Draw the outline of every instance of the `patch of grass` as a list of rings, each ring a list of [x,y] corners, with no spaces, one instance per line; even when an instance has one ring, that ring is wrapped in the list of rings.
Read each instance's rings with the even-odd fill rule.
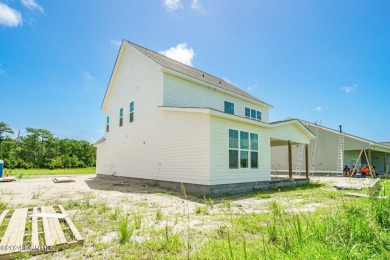
[[[122,245],[128,242],[133,233],[134,229],[131,225],[130,227],[128,216],[127,214],[124,214],[121,218],[119,222],[118,228],[119,236],[119,241]]]
[[[17,176],[20,172],[24,173],[23,178],[28,177],[40,176],[45,175],[70,175],[91,174],[95,174],[96,172],[96,168],[94,167],[86,167],[88,168],[84,168],[64,169],[13,169],[12,172],[12,176]]]
[[[115,207],[113,211],[110,213],[109,217],[111,220],[115,220],[118,219],[119,215],[120,217],[121,209],[119,207]]]
[[[95,207],[97,207],[97,211],[99,214],[103,214],[107,212],[110,208],[109,209],[108,202],[106,200],[102,200],[97,202],[96,203]]]
[[[7,204],[4,202],[0,200],[0,210],[4,210],[7,209]]]
[[[133,212],[133,216],[134,228],[136,229],[140,229],[142,224],[142,219],[143,217],[140,211],[139,212],[138,208],[136,212]]]
[[[156,212],[156,220],[158,221],[162,220],[163,216],[163,214],[161,208],[158,208]]]
[[[262,193],[257,195],[254,197],[257,199],[266,199],[271,198],[271,194],[266,193]]]
[[[147,186],[150,187],[158,187],[159,185],[158,186],[158,181],[152,180],[154,181],[151,181],[147,182]]]
[[[204,195],[203,200],[204,204],[208,205],[210,208],[213,208],[214,204],[214,200],[211,198],[207,198],[206,195]]]
[[[38,199],[45,193],[42,191],[36,191],[38,192],[33,192],[32,197],[32,199]]]
[[[195,209],[195,213],[198,214],[208,215],[209,214],[209,210],[208,210],[207,206],[196,205]]]

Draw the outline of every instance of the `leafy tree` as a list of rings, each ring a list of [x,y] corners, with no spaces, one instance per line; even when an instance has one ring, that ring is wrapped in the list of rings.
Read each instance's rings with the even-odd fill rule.
[[[2,151],[1,149],[2,147],[2,143],[4,139],[6,134],[12,134],[14,133],[12,129],[7,124],[3,122],[0,122],[0,156],[2,155]]]
[[[63,139],[55,138],[50,131],[44,129],[26,128],[26,135],[16,139],[5,136],[5,127],[3,127],[2,137],[3,143],[3,152],[2,157],[7,168],[47,168],[51,169],[60,168],[74,168],[95,166],[96,162],[96,150],[94,146],[88,142],[69,139]],[[8,127],[7,133],[11,133],[12,130],[4,123],[3,126]]]

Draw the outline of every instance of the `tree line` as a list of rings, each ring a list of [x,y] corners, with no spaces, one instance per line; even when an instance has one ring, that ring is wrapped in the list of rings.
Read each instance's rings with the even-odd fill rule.
[[[26,127],[26,135],[13,138],[10,136],[15,132],[5,123],[0,121],[0,160],[4,160],[4,166],[11,169],[18,168],[30,169],[31,168],[46,168],[50,169],[63,168],[78,168],[91,167],[96,165],[96,150],[94,146],[88,142],[70,139],[61,139],[54,137],[50,131],[43,129],[39,129]]]

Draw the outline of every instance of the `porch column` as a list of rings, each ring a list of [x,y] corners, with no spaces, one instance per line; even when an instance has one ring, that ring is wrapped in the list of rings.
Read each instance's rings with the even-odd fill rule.
[[[289,179],[292,179],[292,143],[290,139],[288,142],[288,155],[289,171]]]
[[[387,155],[385,151],[384,153],[384,174],[386,174],[387,160]]]
[[[305,144],[305,160],[306,174],[306,178],[309,179],[309,148],[308,150],[309,145],[307,144]]]

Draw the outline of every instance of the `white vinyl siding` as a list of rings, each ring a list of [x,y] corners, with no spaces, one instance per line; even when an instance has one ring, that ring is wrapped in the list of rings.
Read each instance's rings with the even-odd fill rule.
[[[209,150],[209,122],[207,114],[181,113],[161,111],[163,96],[163,75],[159,66],[131,47],[127,47],[123,57],[119,57],[117,63],[118,68],[110,84],[114,84],[107,94],[103,109],[104,113],[111,116],[110,121],[119,122],[119,109],[123,107],[127,115],[130,111],[130,102],[134,102],[134,110],[137,114],[134,123],[124,120],[123,126],[119,127],[118,123],[111,124],[109,132],[105,134],[106,140],[97,146],[97,174],[103,174],[148,179],[156,179],[177,182],[205,184],[209,184],[210,155]]]
[[[211,116],[211,148],[211,183],[214,184],[241,183],[246,182],[265,181],[269,181],[271,177],[270,174],[270,138],[266,130],[260,127],[237,122],[222,118]],[[239,130],[238,131],[239,136],[241,131],[258,134],[258,168],[247,168],[229,169],[229,129]],[[250,149],[248,149],[248,155],[250,161]]]
[[[234,104],[234,114],[244,117],[245,115],[245,106],[262,112],[262,122],[268,122],[268,109],[265,108],[259,105],[254,101],[254,103],[223,93],[213,88],[210,88],[196,84],[169,74],[164,74],[164,100],[163,102],[164,106],[181,107],[193,107],[212,108],[220,111],[224,111],[224,101],[228,101]]]

